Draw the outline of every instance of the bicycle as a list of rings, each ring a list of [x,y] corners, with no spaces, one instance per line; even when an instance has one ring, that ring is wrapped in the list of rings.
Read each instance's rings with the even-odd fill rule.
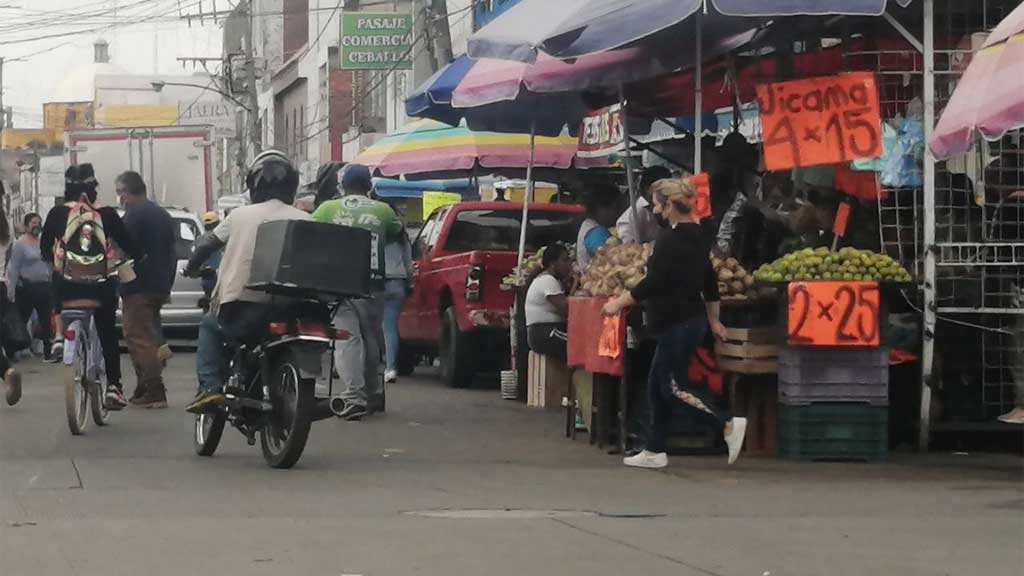
[[[65,405],[68,422],[72,435],[81,435],[86,431],[90,414],[96,426],[105,426],[108,422],[109,412],[105,404],[105,385],[106,375],[102,350],[93,315],[93,309],[100,303],[93,301],[78,301],[65,303],[65,308],[61,313],[64,328],[63,378],[65,390]]]

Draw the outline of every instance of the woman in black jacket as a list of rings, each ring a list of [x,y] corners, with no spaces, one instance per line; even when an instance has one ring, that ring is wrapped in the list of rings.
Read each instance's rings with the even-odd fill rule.
[[[628,467],[662,468],[667,465],[666,445],[672,402],[680,401],[709,415],[721,426],[728,447],[730,464],[737,459],[745,435],[746,418],[734,418],[718,408],[708,388],[692,386],[688,379],[688,368],[692,357],[703,340],[709,326],[716,338],[725,339],[725,329],[719,320],[719,294],[716,277],[709,259],[709,250],[698,223],[692,216],[692,204],[696,192],[690,180],[663,179],[652,185],[654,211],[670,224],[658,234],[653,253],[647,263],[647,275],[634,289],[609,302],[604,308],[605,315],[616,315],[623,309],[641,302],[646,302],[650,328],[657,336],[657,348],[649,376],[649,390],[652,416],[650,435],[646,450],[623,460]]]

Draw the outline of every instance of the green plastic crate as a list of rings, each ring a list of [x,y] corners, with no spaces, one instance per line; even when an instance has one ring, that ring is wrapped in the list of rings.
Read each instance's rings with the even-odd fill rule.
[[[779,405],[778,428],[779,455],[784,458],[799,460],[863,461],[878,461],[886,458],[888,450],[888,407],[857,403],[816,403],[803,406]]]

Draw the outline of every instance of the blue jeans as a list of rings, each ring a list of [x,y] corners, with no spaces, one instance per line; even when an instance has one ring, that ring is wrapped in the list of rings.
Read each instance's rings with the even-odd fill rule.
[[[386,369],[390,371],[397,370],[399,349],[400,343],[398,321],[406,296],[406,279],[390,279],[386,281],[383,297],[383,330],[385,349]]]
[[[200,392],[221,389],[227,380],[227,372],[230,358],[226,356],[226,345],[236,346],[241,342],[252,342],[258,340],[263,334],[269,321],[271,308],[266,304],[245,302],[231,302],[220,307],[218,316],[208,313],[204,315],[199,325],[198,346],[196,357],[196,369]]]
[[[732,417],[718,408],[715,396],[706,386],[696,386],[690,383],[688,376],[690,362],[703,340],[708,328],[707,320],[702,316],[667,327],[657,338],[657,345],[649,376],[648,387],[651,415],[651,425],[646,450],[657,453],[666,452],[673,403],[682,402],[712,417],[722,429]]]

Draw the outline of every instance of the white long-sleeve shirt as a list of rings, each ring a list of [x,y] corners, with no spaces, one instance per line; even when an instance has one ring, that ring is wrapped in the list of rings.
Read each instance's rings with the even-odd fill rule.
[[[634,236],[632,221],[632,210],[628,208],[618,219],[616,223],[617,236],[625,244],[637,243],[644,244],[652,242],[656,239],[659,229],[656,217],[647,200],[641,196],[637,200],[636,204],[637,222],[637,233],[639,237]]]

